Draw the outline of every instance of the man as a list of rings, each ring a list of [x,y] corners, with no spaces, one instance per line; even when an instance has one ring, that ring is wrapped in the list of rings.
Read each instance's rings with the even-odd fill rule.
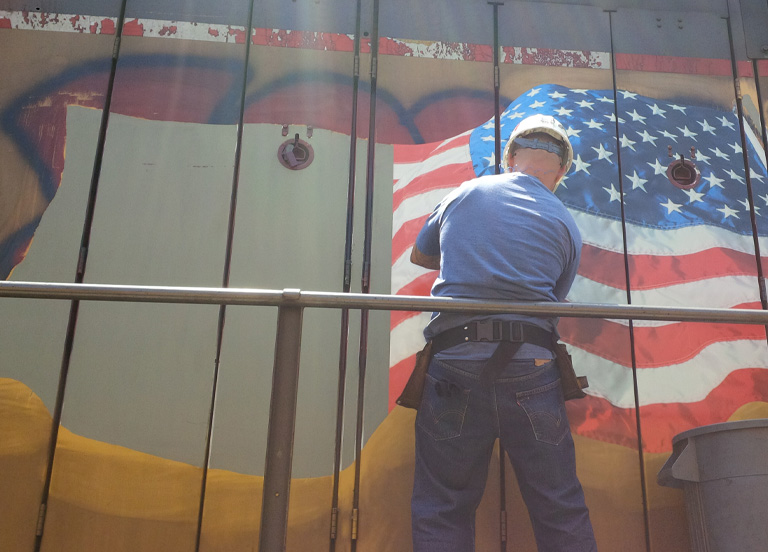
[[[416,421],[416,457],[412,512],[414,552],[469,552],[473,550],[475,513],[483,494],[493,445],[498,437],[512,463],[533,527],[539,552],[593,552],[596,546],[581,486],[576,475],[574,448],[552,348],[558,320],[517,315],[470,316],[452,313],[435,313],[424,333],[434,348]],[[482,177],[466,182],[447,196],[429,216],[413,247],[411,262],[440,271],[432,290],[432,296],[522,302],[563,301],[572,285],[580,259],[581,239],[576,223],[553,192],[570,167],[574,155],[567,133],[557,119],[536,114],[521,121],[507,141],[502,162],[504,174]]]

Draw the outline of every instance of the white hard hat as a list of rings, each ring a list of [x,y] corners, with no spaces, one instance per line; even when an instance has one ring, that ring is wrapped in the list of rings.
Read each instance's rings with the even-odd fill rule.
[[[565,151],[562,155],[561,165],[566,167],[565,174],[569,171],[574,157],[573,150],[565,127],[557,120],[553,116],[537,114],[528,117],[519,122],[511,134],[505,146],[502,158],[502,168],[506,171],[509,167],[509,154],[514,141],[518,138],[522,138],[528,135],[536,133],[546,133],[561,142],[565,147]]]

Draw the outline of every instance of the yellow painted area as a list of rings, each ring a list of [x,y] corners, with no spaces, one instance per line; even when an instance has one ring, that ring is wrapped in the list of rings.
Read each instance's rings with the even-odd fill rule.
[[[188,551],[194,548],[202,470],[196,467],[78,436],[61,427],[42,550],[62,552],[113,551]],[[38,508],[44,477],[51,417],[40,400],[30,389],[13,379],[0,379],[0,526],[4,552],[27,552],[33,542]],[[361,470],[359,550],[377,552],[410,550],[409,504],[412,481],[414,411],[397,407],[371,437],[364,450]],[[601,550],[645,551],[637,453],[631,449],[576,437],[578,464]],[[201,551],[257,550],[261,507],[262,478],[219,470],[209,471]],[[328,551],[332,477],[292,480],[289,522],[288,551]],[[682,491],[657,486],[655,477],[668,454],[645,455],[652,541],[656,549],[671,552],[689,550]],[[498,547],[498,463],[494,460],[486,494],[478,514],[477,550],[489,550]],[[508,466],[507,475],[508,539],[515,550],[533,552],[535,547],[526,514]],[[351,509],[354,469],[350,465],[340,476],[339,537],[336,550],[350,550]],[[733,415],[733,419],[768,417],[768,402],[748,403]]]

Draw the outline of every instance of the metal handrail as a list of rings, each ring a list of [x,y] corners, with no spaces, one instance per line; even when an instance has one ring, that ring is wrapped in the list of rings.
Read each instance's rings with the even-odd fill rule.
[[[304,307],[315,308],[340,308],[405,311],[438,311],[460,313],[483,313],[487,314],[510,313],[544,317],[568,317],[748,324],[768,325],[768,311],[756,309],[741,309],[624,305],[592,303],[552,303],[544,302],[522,303],[503,301],[485,301],[415,296],[307,291],[296,289],[273,290],[265,289],[156,286],[0,281],[0,297],[40,299],[200,304]]]
[[[544,317],[572,317],[650,320],[673,320],[768,325],[768,311],[747,309],[719,309],[574,303],[520,303],[407,296],[303,291],[296,289],[278,290],[223,288],[147,286],[0,281],[0,297],[38,299],[233,305],[278,306],[278,317],[263,487],[259,550],[265,552],[285,550],[297,403],[303,312],[304,308],[326,308],[454,312],[467,313],[513,313]]]

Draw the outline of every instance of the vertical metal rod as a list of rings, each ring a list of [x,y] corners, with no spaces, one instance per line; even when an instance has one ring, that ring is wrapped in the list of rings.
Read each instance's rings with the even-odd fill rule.
[[[263,489],[259,552],[275,552],[284,551],[286,546],[289,501],[297,404],[303,308],[283,305],[278,309],[278,316],[266,456]]]
[[[85,215],[75,279],[76,284],[84,281],[97,195],[100,179],[110,112],[126,10],[127,0],[122,0],[117,25],[111,60],[110,71],[98,136]],[[48,456],[45,477],[38,515],[34,548],[35,552],[39,552],[42,543],[58,435],[61,421],[64,400],[79,311],[79,300],[73,300],[71,304],[64,345],[48,447]]]
[[[768,131],[766,127],[766,123],[760,82],[759,65],[758,60],[753,60],[753,70],[754,74],[757,98],[759,115],[759,121],[761,129],[761,136],[763,145],[763,149],[766,160],[768,161]]]
[[[740,138],[742,145],[742,153],[746,185],[753,242],[755,250],[756,265],[760,300],[763,311],[768,309],[768,297],[766,297],[766,289],[762,263],[754,202],[754,196],[749,167],[748,144],[745,128],[743,100],[739,78],[738,66],[735,51],[730,17],[725,17],[728,33],[733,78],[737,112],[739,123]],[[762,106],[759,102],[759,108],[762,124]],[[768,326],[765,326],[766,337],[768,341]],[[758,76],[755,72],[755,81],[758,82]],[[763,124],[763,139],[765,139],[764,128]]]
[[[500,174],[502,161],[501,134],[500,80],[499,52],[500,48],[499,31],[499,14],[498,9],[504,2],[488,2],[493,8],[493,68],[494,90],[494,125],[495,137],[494,174]],[[507,552],[507,538],[506,523],[507,519],[506,504],[506,476],[505,453],[503,446],[499,440],[499,515],[500,523],[499,532],[501,552]]]
[[[495,174],[500,174],[501,170],[500,165],[502,161],[501,156],[501,127],[500,116],[501,112],[500,105],[500,77],[499,54],[500,44],[499,33],[498,9],[504,2],[488,2],[493,8],[493,68],[494,90],[494,100],[495,156]]]
[[[615,50],[612,21],[613,10],[606,10],[609,18],[609,25],[611,52],[611,61],[614,107],[615,127],[617,151],[617,166],[620,195],[620,203],[625,271],[625,280],[627,299],[627,303],[631,305],[631,288],[628,247],[623,182],[623,177],[619,121],[618,99]],[[641,487],[646,551],[651,552],[650,526],[646,476],[644,457],[637,373],[634,330],[633,321],[629,319],[628,324],[632,369],[633,391],[634,396],[640,482]]]
[[[378,22],[379,12],[379,0],[373,0],[373,19],[371,33],[370,104],[368,146],[367,154],[366,193],[365,226],[361,292],[370,293],[373,204],[374,194],[376,133],[375,135],[377,83],[377,73],[379,42]],[[351,551],[356,552],[359,532],[359,512],[361,459],[363,435],[365,381],[367,358],[369,310],[364,308],[361,313],[358,387],[356,421],[354,482],[352,512],[352,532]]]
[[[766,127],[766,123],[764,111],[763,100],[761,90],[758,60],[753,60],[753,70],[755,81],[759,115],[759,121],[761,129],[761,135],[765,157],[768,162],[768,131]]]
[[[254,0],[250,0],[246,28],[245,52],[236,140],[236,144],[230,200],[230,205],[223,274],[222,279],[222,287],[229,288],[234,233],[241,161],[246,92],[247,88],[253,16]],[[217,396],[220,364],[224,329],[226,318],[226,305],[220,305],[219,310],[216,341],[216,348],[209,410],[208,423],[199,501],[195,543],[195,552],[199,552],[201,541],[205,502],[212,441],[215,408]]]
[[[347,294],[351,288],[352,251],[354,220],[354,205],[356,181],[357,133],[360,51],[361,9],[361,0],[357,0],[353,62],[353,80],[352,103],[347,201],[347,211],[342,291]],[[337,398],[337,410],[332,494],[330,540],[329,547],[330,552],[334,552],[336,546],[338,522],[339,482],[341,467],[341,461],[346,380],[349,321],[349,309],[341,309],[341,317],[339,351],[339,368]]]
[[[756,90],[759,115],[759,122],[761,130],[761,135],[764,155],[764,159],[768,160],[768,131],[766,127],[766,123],[764,111],[764,103],[761,91],[759,68],[759,64],[757,60],[753,60],[753,68]],[[761,296],[762,298],[766,293],[764,278],[761,278],[759,283]],[[759,268],[762,268],[762,261],[760,253],[756,255]],[[766,331],[768,335],[768,325]]]
[[[376,126],[376,111],[379,38],[378,28],[379,0],[373,0],[373,20],[370,43],[371,47],[370,90],[369,131],[367,151],[366,194],[365,225],[362,278],[362,293],[370,293],[371,259],[372,230],[375,170]]]

